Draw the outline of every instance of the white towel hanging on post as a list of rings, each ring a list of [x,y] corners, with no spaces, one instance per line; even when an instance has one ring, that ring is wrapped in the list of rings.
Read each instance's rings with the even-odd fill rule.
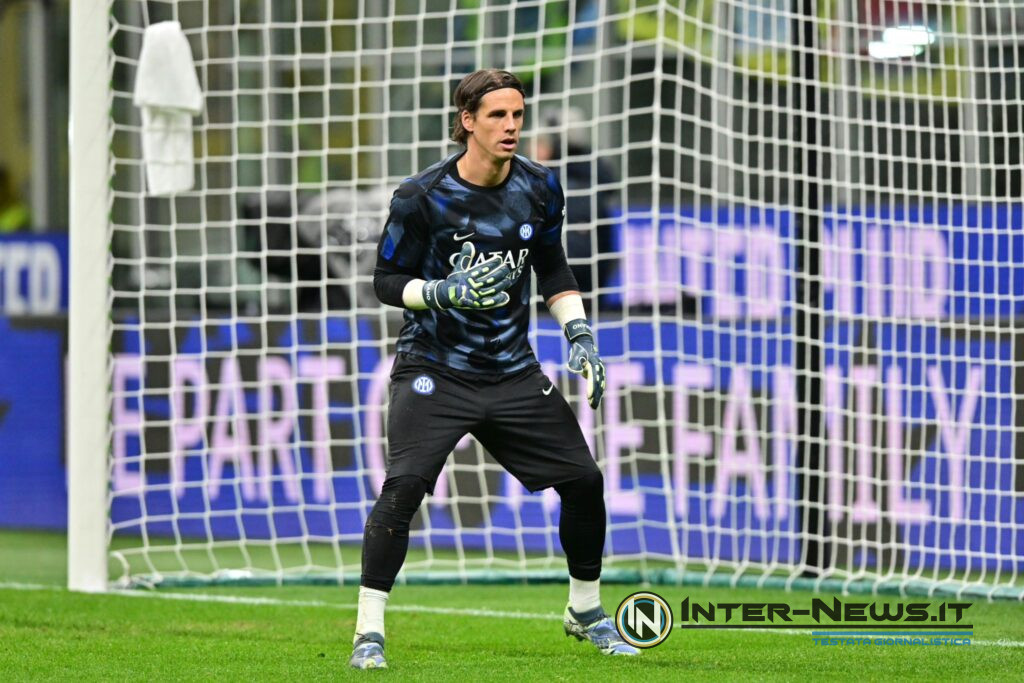
[[[199,84],[189,43],[177,21],[166,21],[150,25],[144,32],[135,85],[133,104],[142,108],[143,132],[143,149],[149,195],[171,195],[192,189],[194,185],[194,161],[192,135],[192,118],[203,111],[203,94]]]

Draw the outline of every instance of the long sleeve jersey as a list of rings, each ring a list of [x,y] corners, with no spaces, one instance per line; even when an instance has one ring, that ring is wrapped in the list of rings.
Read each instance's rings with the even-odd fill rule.
[[[561,238],[565,201],[556,173],[521,156],[513,157],[507,178],[497,186],[481,187],[460,178],[456,165],[460,152],[403,181],[392,197],[390,213],[379,242],[374,281],[376,294],[383,303],[403,307],[402,290],[411,279],[443,279],[452,272],[455,260],[466,242],[474,246],[474,264],[498,253],[511,268],[516,282],[507,290],[511,301],[504,307],[481,311],[453,309],[445,310],[408,310],[395,350],[438,362],[456,370],[492,374],[512,373],[537,362],[528,341],[530,282],[531,268],[537,275],[543,298],[579,288],[566,261]]]

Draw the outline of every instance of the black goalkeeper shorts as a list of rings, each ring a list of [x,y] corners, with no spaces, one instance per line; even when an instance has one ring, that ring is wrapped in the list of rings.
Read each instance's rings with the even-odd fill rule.
[[[472,434],[496,460],[531,492],[580,478],[597,470],[575,415],[565,399],[536,365],[505,376],[479,375],[456,371],[414,356],[399,354],[392,369],[388,423],[388,478],[414,474],[425,480],[431,493],[448,456],[466,433]]]

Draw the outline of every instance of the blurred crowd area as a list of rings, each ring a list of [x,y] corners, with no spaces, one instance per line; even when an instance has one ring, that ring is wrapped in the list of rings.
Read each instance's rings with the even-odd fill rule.
[[[66,231],[68,226],[68,154],[67,149],[69,86],[69,16],[70,0],[3,0],[0,4],[0,109],[0,235],[29,231],[34,232]]]
[[[795,124],[808,125],[796,103],[793,55],[807,42],[789,0],[359,0],[295,3],[264,0],[111,0],[112,110],[114,289],[132,303],[131,292],[147,291],[158,308],[264,309],[268,298],[295,303],[289,284],[301,278],[323,297],[322,278],[342,280],[363,269],[358,244],[371,242],[386,206],[379,194],[452,150],[447,140],[451,89],[461,75],[481,66],[510,66],[524,79],[529,97],[524,152],[560,170],[568,201],[566,241],[572,265],[584,289],[607,285],[614,260],[616,221],[631,210],[744,205],[792,205],[799,160],[792,141]],[[893,205],[913,201],[1009,201],[1023,195],[1021,165],[1024,8],[1009,3],[871,0],[816,0],[813,43],[819,83],[815,113],[821,206]],[[67,230],[68,223],[68,88],[69,0],[4,0],[0,7],[0,178],[0,232]],[[146,196],[137,113],[130,99],[143,28],[169,18],[180,22],[189,38],[205,98],[205,111],[196,121],[197,190],[170,200]],[[869,58],[867,46],[889,25],[927,25],[939,39],[917,58],[885,63]],[[328,255],[332,248],[349,264],[339,271]]]

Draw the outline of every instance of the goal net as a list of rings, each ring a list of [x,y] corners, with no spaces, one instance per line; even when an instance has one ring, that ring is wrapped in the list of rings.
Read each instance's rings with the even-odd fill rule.
[[[103,224],[75,225],[108,246],[105,298],[86,313],[105,325],[104,382],[92,396],[108,400],[104,468],[105,561],[117,586],[228,581],[358,581],[362,528],[385,476],[388,378],[401,311],[378,304],[371,289],[376,243],[396,184],[450,153],[451,91],[462,76],[480,67],[508,68],[523,79],[528,97],[523,152],[559,170],[567,198],[565,248],[588,305],[608,374],[606,401],[596,413],[585,406],[577,379],[565,372],[566,344],[537,294],[531,340],[545,371],[572,404],[605,477],[608,512],[606,579],[1024,596],[1024,477],[1022,473],[1024,261],[1021,172],[1024,3],[797,0],[395,0],[177,2],[113,0],[95,3],[106,17],[106,154],[93,172],[110,185]],[[460,443],[416,519],[402,581],[491,581],[565,577],[554,492],[530,495],[469,437]],[[134,103],[144,29],[164,20],[181,23],[204,100],[192,124],[194,187],[169,197],[153,195],[142,112]]]

